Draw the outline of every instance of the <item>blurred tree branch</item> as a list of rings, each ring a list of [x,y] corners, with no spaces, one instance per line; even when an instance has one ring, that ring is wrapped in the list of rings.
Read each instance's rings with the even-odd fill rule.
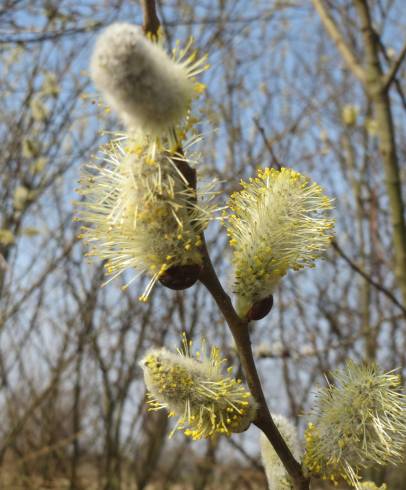
[[[324,4],[323,0],[311,0],[326,30],[336,45],[345,62],[353,73],[361,82],[367,95],[372,102],[377,123],[377,131],[379,139],[379,149],[381,154],[387,192],[391,210],[392,230],[394,249],[395,273],[404,304],[406,304],[406,226],[404,214],[404,208],[394,126],[390,99],[388,93],[389,88],[406,53],[406,44],[402,50],[397,60],[387,74],[384,74],[379,57],[379,37],[372,25],[370,10],[366,0],[354,0],[354,5],[358,14],[364,45],[364,64],[362,68],[346,43],[336,24]]]

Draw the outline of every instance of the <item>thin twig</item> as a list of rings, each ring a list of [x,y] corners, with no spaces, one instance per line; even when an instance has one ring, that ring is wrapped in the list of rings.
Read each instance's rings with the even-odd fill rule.
[[[388,90],[391,84],[394,80],[402,63],[406,57],[406,41],[398,57],[390,68],[384,79],[384,86],[385,90]]]
[[[272,160],[272,165],[274,165],[277,170],[280,170],[282,166],[275,154],[273,147],[266,134],[265,130],[257,118],[254,118],[254,123],[258,130],[269,153],[270,153]]]
[[[393,81],[394,85],[399,97],[404,110],[406,110],[406,98],[402,85],[399,80],[395,75],[395,77]],[[379,35],[376,33],[380,51],[388,64],[390,62],[390,58],[387,51],[385,46],[382,41]],[[389,86],[388,89],[390,88]]]
[[[315,9],[318,13],[325,28],[336,45],[337,48],[347,65],[353,73],[361,82],[365,83],[365,71],[356,58],[347,44],[342,34],[338,28],[334,20],[326,9],[322,0],[312,0]]]
[[[374,287],[381,292],[394,304],[401,310],[404,315],[406,315],[406,309],[388,289],[383,286],[379,283],[375,281],[366,273],[349,257],[345,253],[335,240],[331,243],[333,247],[337,252],[351,268],[361,276],[369,283]]]

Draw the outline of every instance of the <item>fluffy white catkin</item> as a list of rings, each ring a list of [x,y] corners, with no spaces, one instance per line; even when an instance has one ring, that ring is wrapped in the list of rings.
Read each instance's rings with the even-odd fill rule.
[[[180,163],[192,164],[199,155],[189,151],[190,141],[186,141],[183,155],[157,150],[147,137],[134,139],[120,137],[102,148],[102,158],[86,165],[82,173],[78,193],[84,197],[77,204],[78,215],[76,219],[83,223],[81,237],[91,246],[88,255],[105,260],[105,268],[111,280],[130,269],[137,271],[125,288],[141,274],[147,274],[151,278],[140,300],[145,302],[157,280],[162,280],[175,267],[184,267],[199,271],[202,262],[201,249],[201,234],[212,217],[215,209],[209,202],[213,196],[211,183],[196,191],[187,187],[186,182],[176,165]]]
[[[283,167],[279,170],[270,168],[258,169],[256,177],[250,178],[248,182],[241,181],[242,190],[232,194],[229,202],[230,214],[225,223],[233,252],[233,263],[235,276],[234,291],[237,296],[237,309],[240,316],[257,320],[263,316],[250,316],[254,306],[272,295],[281,278],[287,274],[288,270],[299,270],[305,267],[313,267],[316,260],[322,256],[329,245],[333,236],[334,220],[329,216],[333,201],[323,193],[323,189],[307,177],[291,169]]]
[[[294,488],[289,476],[277,454],[271,444],[263,433],[260,434],[260,440],[262,460],[265,470],[268,482],[269,490],[292,490]],[[301,452],[296,429],[288,419],[281,415],[272,414],[272,417],[281,434],[295,458],[299,460],[301,456]]]
[[[194,66],[188,61],[177,62],[170,58],[160,46],[148,40],[144,35],[140,27],[126,23],[114,23],[104,30],[98,38],[91,58],[90,69],[91,77],[95,85],[103,95],[110,107],[115,110],[123,121],[130,129],[137,128],[153,136],[160,135],[186,115],[191,101],[196,89]]]

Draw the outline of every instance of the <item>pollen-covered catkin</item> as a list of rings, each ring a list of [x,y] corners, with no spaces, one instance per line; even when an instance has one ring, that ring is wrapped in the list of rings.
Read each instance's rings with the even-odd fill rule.
[[[187,114],[193,97],[201,91],[203,85],[197,82],[195,76],[207,67],[206,58],[196,59],[196,53],[187,53],[189,46],[183,50],[175,51],[173,58],[169,57],[160,44],[154,43],[145,37],[140,27],[126,23],[115,23],[106,28],[98,38],[91,58],[90,71],[93,82],[103,95],[108,105],[115,111],[129,129],[136,129],[152,136],[160,136],[178,124]]]
[[[393,464],[403,459],[406,446],[406,396],[400,392],[401,377],[393,372],[385,373],[375,365],[357,365],[349,361],[344,368],[333,373],[335,384],[319,390],[312,413],[314,420],[308,426],[305,433],[306,441],[304,463],[309,472],[332,481],[342,478],[358,489],[366,488],[360,484],[359,470],[373,464]]]
[[[260,439],[261,453],[263,465],[266,473],[269,490],[293,490],[294,488],[292,481],[273,447],[265,435],[261,431]],[[281,415],[271,415],[278,429],[289,448],[296,459],[299,460],[301,456],[301,450],[296,429],[290,421],[285,417]]]
[[[333,235],[334,220],[329,216],[329,211],[332,207],[332,200],[327,197],[320,186],[296,171],[286,168],[279,170],[267,168],[258,170],[257,177],[250,179],[248,183],[241,182],[243,189],[232,194],[229,205],[232,212],[225,222],[233,251],[233,261],[235,277],[234,290],[237,296],[237,308],[240,316],[246,316],[253,306],[270,297],[280,280],[289,269],[296,270],[314,265],[315,260],[319,258],[329,245]]]
[[[84,223],[81,236],[91,247],[88,255],[106,260],[106,269],[112,279],[129,269],[136,269],[137,273],[130,281],[135,280],[142,273],[149,275],[151,279],[140,299],[145,301],[154,285],[170,269],[176,266],[198,266],[202,263],[201,250],[201,234],[213,214],[214,208],[208,203],[213,195],[210,184],[205,188],[195,190],[191,188],[177,167],[177,163],[189,161],[186,156],[162,150],[157,150],[154,144],[151,150],[150,139],[121,139],[113,141],[106,147],[103,159],[99,162],[88,164],[83,171],[78,192],[84,199],[77,203],[78,211],[77,219]]]
[[[177,422],[171,434],[178,430],[183,430],[186,435],[194,439],[211,438],[221,434],[228,435],[246,430],[254,419],[256,414],[256,402],[239,380],[232,377],[230,367],[225,374],[222,369],[224,361],[218,348],[213,347],[207,355],[205,340],[202,341],[201,350],[193,357],[190,350],[191,344],[183,335],[183,347],[175,354],[163,348],[150,350],[141,362],[144,373],[145,382],[149,392],[149,398],[148,402],[150,410],[167,409],[170,416],[178,416]]]

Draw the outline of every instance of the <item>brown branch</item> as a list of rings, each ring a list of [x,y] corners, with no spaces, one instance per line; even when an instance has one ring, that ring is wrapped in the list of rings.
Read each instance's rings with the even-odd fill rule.
[[[248,321],[242,319],[237,315],[230,298],[226,293],[220,283],[209,256],[206,245],[203,251],[204,255],[204,265],[203,270],[200,276],[200,280],[212,295],[223,315],[229,327],[234,338],[247,383],[252,394],[258,405],[257,417],[254,423],[257,427],[263,431],[271,443],[292,479],[297,490],[309,490],[309,480],[304,475],[300,464],[297,462],[277,428],[272,418],[267,405],[257,370],[255,364],[252,351],[248,325]]]
[[[150,34],[157,37],[158,30],[160,26],[160,22],[156,12],[156,7],[155,0],[141,0],[143,10],[144,18],[143,29],[146,34]]]

